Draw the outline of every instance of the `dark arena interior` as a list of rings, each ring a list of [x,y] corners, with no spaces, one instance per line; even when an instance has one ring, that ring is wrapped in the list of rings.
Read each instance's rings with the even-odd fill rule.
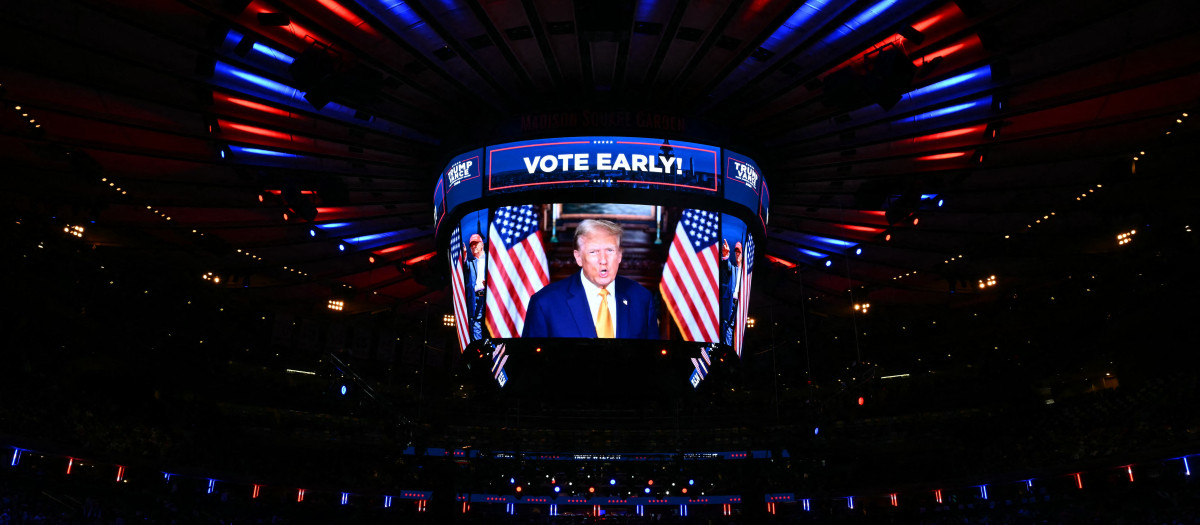
[[[696,523],[1135,524],[1200,523],[1200,490],[1188,460],[1200,464],[1197,309],[1200,212],[1200,3],[1184,0],[6,0],[0,4],[0,223],[5,292],[0,376],[0,525],[144,523]],[[488,337],[473,337],[464,305],[463,261],[476,232],[493,251],[514,227],[539,244],[542,283],[575,275],[573,228],[596,213],[622,222],[620,275],[652,291],[661,340],[623,339],[620,298],[615,340],[505,336],[490,316],[526,311],[493,306],[495,274],[487,272]],[[717,310],[716,289],[667,296],[686,224],[740,225],[737,258],[745,253],[734,340],[688,335],[680,316]],[[648,164],[592,173],[566,189],[538,189],[550,172],[590,157],[546,154],[502,174],[500,157],[528,144],[651,147]],[[734,152],[754,161],[731,168],[697,161]],[[758,201],[734,207],[735,172]],[[489,184],[452,204],[451,184]]]

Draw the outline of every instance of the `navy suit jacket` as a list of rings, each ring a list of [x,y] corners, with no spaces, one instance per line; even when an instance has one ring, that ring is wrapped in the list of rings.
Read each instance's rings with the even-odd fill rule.
[[[523,326],[522,337],[597,338],[595,323],[582,282],[581,271],[571,276],[545,286],[531,297]],[[617,301],[616,338],[658,339],[659,331],[655,301],[651,293],[638,283],[625,277],[617,276],[614,282],[615,286],[614,296],[609,299]]]
[[[741,278],[740,273],[741,267],[734,264],[734,257],[732,254],[729,258],[719,261],[719,297],[721,322],[726,323],[733,319],[734,311],[733,305],[734,293],[734,289],[737,285],[739,279]]]
[[[467,316],[473,316],[475,311],[477,298],[475,294],[475,286],[478,276],[477,259],[469,252],[463,262],[464,292],[466,296],[467,312]]]

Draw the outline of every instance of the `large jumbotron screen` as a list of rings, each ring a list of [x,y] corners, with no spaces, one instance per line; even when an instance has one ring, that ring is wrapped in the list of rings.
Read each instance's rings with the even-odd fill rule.
[[[675,140],[622,137],[570,137],[508,143],[471,151],[454,157],[443,172],[435,195],[438,237],[444,239],[460,350],[481,339],[492,344],[520,339],[593,340],[600,338],[671,341],[725,345],[741,357],[758,239],[764,234],[769,201],[760,170],[750,158],[712,146]]]
[[[462,346],[477,338],[558,337],[598,337],[587,299],[582,293],[587,287],[588,250],[577,250],[573,230],[584,219],[600,219],[623,227],[619,258],[613,256],[604,271],[613,276],[616,338],[665,339],[726,344],[739,349],[753,272],[754,241],[741,220],[730,215],[699,209],[666,208],[648,205],[605,203],[553,203],[506,206],[466,214],[452,233],[448,254],[456,313],[463,335]],[[560,294],[539,296],[538,308],[531,308],[535,297],[546,285],[568,279]],[[552,232],[553,224],[567,225]],[[661,247],[652,243],[655,238],[661,239]]]

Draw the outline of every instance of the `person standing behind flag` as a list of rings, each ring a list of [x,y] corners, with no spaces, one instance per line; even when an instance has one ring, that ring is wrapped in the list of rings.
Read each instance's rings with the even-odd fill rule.
[[[588,219],[581,222],[575,232],[574,259],[581,269],[579,273],[545,286],[531,297],[521,337],[562,337],[658,339],[658,324],[656,307],[652,294],[635,281],[617,275],[622,255],[620,243],[623,230],[620,225],[606,220]]]
[[[469,238],[469,253],[463,262],[464,283],[467,289],[465,293],[470,319],[470,340],[474,341],[483,338],[483,326],[486,286],[485,274],[486,252],[485,243],[480,234],[476,233]]]
[[[727,240],[722,240],[720,270],[720,307],[722,342],[728,345],[733,345],[734,327],[736,323],[736,315],[740,294],[742,254],[742,244],[736,241],[731,258]]]

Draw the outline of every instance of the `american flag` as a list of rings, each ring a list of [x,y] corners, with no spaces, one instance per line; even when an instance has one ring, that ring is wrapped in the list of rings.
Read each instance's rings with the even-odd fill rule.
[[[740,268],[741,275],[740,280],[741,285],[738,292],[738,302],[733,345],[737,355],[741,357],[749,305],[750,291],[754,260],[754,241],[752,237],[747,237],[743,244],[743,259]]]
[[[461,228],[456,226],[451,236],[448,258],[451,268],[452,299],[455,317],[455,324],[460,344],[460,352],[464,351],[470,340],[469,330],[470,318],[467,308],[462,264],[465,259],[465,254],[462,243]]]
[[[530,297],[549,282],[548,265],[539,229],[537,211],[533,205],[498,208],[490,226],[489,263],[487,273],[487,297],[486,322],[492,335],[501,338],[520,337]]]
[[[495,379],[499,380],[500,376],[504,371],[504,366],[508,359],[508,355],[506,353],[506,345],[502,343],[496,346],[492,354],[493,360],[492,372]]]
[[[709,372],[712,363],[708,348],[701,348],[701,358],[690,358],[694,366],[694,371],[690,378],[693,387],[698,387],[699,383],[704,379]]]
[[[675,232],[659,288],[667,307],[686,341],[718,342],[720,326],[718,315],[718,261],[719,221],[716,213],[689,209],[684,211]]]

